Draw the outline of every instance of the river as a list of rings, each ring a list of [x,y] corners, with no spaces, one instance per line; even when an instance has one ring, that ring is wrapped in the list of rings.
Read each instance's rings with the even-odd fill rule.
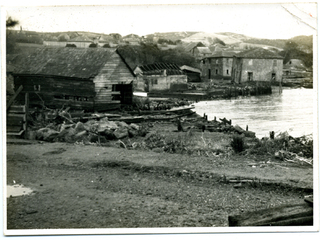
[[[236,125],[236,124],[245,129],[248,124],[249,130],[255,132],[257,137],[261,138],[262,137],[269,136],[269,131],[275,131],[276,135],[281,132],[287,131],[291,136],[296,137],[313,133],[313,120],[314,108],[316,96],[313,89],[307,89],[301,88],[293,89],[285,87],[280,95],[278,87],[273,89],[273,94],[268,95],[245,97],[240,97],[233,99],[224,100],[202,101],[194,104],[196,113],[202,116],[205,112],[208,116],[208,120],[213,120],[216,115],[217,120],[224,117],[232,120],[232,125]]]

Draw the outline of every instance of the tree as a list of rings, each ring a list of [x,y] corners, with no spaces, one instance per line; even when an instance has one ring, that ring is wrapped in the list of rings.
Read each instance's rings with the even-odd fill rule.
[[[18,23],[19,25],[19,21],[17,20],[15,20],[10,17],[6,20],[6,28],[11,28],[17,25]]]

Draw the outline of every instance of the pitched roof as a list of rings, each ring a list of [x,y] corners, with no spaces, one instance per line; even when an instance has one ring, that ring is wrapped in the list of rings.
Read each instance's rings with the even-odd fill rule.
[[[207,47],[197,47],[197,48],[199,52],[199,53],[206,54],[211,54],[211,52],[209,48]]]
[[[158,74],[162,74],[164,70],[166,70],[166,74],[169,75],[181,75],[183,74],[180,68],[177,64],[167,63],[153,63],[155,64],[151,64],[139,66],[138,67],[142,70],[143,74],[143,75]]]
[[[205,47],[205,45],[201,42],[191,42],[189,43],[184,47],[185,51],[191,51],[193,48],[198,47]]]
[[[180,67],[182,69],[180,70],[185,70],[193,72],[196,72],[201,74],[201,70],[200,70],[196,68],[191,67],[186,65],[184,65]]]
[[[283,59],[283,57],[268,50],[260,48],[256,48],[254,49],[248,50],[240,53],[236,55],[236,57],[243,58],[263,59]]]
[[[55,48],[43,47],[38,49],[30,54],[27,53],[16,56],[14,59],[10,59],[12,64],[16,67],[14,74],[31,74],[44,75],[59,76],[81,78],[87,79],[96,76],[104,65],[110,58],[116,50],[108,48]]]
[[[72,42],[93,42],[93,40],[92,40],[86,36],[85,35],[79,36],[78,36],[67,41]]]
[[[217,51],[219,52],[214,52],[211,56],[205,57],[208,58],[220,58],[225,57],[232,58],[235,54],[235,52],[231,51]]]
[[[283,69],[294,69],[305,70],[307,69],[302,60],[298,59],[290,59],[287,63],[283,65]]]

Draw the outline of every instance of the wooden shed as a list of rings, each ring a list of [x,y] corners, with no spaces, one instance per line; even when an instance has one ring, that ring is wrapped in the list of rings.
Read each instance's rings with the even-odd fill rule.
[[[118,108],[121,103],[131,103],[132,99],[132,83],[135,78],[134,73],[115,49],[103,48],[54,48],[42,47],[30,54],[24,54],[18,55],[13,58],[6,58],[11,60],[10,64],[15,66],[13,74],[15,90],[23,85],[23,92],[28,92],[30,97],[30,105],[43,105],[58,108],[64,106],[69,106],[74,109],[97,110],[99,111]]]

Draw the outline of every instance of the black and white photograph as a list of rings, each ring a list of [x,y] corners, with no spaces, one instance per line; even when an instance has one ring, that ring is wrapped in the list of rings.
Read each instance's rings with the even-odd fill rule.
[[[126,3],[118,2],[95,4],[90,3],[65,5],[61,0],[48,5],[9,5],[1,6],[1,51],[2,143],[3,235],[116,234],[233,233],[286,232],[319,232],[318,91],[318,31],[317,2],[228,2],[192,3],[188,1],[176,3]]]

